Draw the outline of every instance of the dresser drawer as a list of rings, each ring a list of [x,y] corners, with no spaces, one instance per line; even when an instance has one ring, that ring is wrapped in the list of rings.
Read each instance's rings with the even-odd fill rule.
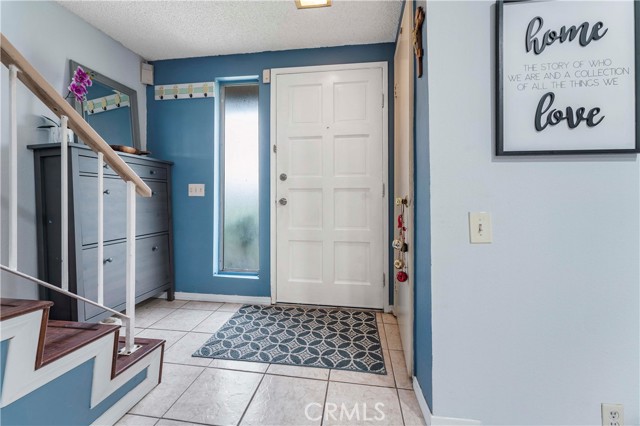
[[[118,178],[104,178],[104,194],[102,195],[104,200],[104,240],[108,241],[125,238],[126,236],[126,183]],[[76,213],[79,217],[82,229],[82,245],[92,244],[97,243],[98,225],[98,178],[95,176],[84,176],[80,175],[78,179],[79,183],[77,202],[77,209]]]
[[[158,237],[141,238],[136,241],[136,296],[147,293],[171,282],[169,256],[169,240],[168,235],[156,236]]]
[[[85,155],[78,155],[78,169],[80,173],[89,173],[97,175],[98,171],[97,166],[97,158],[95,155],[91,156]],[[103,166],[103,172],[105,176],[116,176],[117,174],[108,164],[104,163]]]
[[[112,308],[121,307],[125,303],[126,277],[126,243],[119,243],[104,246],[104,256],[102,260],[104,267],[104,304],[108,307]],[[84,297],[94,301],[98,300],[97,282],[98,280],[97,264],[98,260],[97,256],[98,252],[97,248],[82,249],[83,280],[84,284]],[[88,320],[104,312],[103,310],[90,304],[84,303],[85,307],[85,319]]]
[[[160,166],[147,165],[132,163],[127,162],[134,172],[144,179],[167,180],[167,168]]]
[[[144,235],[153,233],[168,232],[169,228],[169,211],[167,183],[163,182],[148,181],[147,183],[152,191],[152,197],[137,197],[136,208],[136,235]]]

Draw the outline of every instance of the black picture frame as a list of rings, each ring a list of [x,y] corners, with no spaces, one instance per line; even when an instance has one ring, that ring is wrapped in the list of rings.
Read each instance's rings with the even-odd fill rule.
[[[497,0],[495,9],[496,41],[496,93],[496,112],[495,121],[496,129],[495,152],[497,156],[575,155],[592,154],[635,154],[640,153],[640,0],[633,0],[634,6],[635,84],[635,148],[607,149],[563,150],[504,151],[504,119],[503,56],[503,23],[504,4],[519,3],[531,3],[533,0]]]

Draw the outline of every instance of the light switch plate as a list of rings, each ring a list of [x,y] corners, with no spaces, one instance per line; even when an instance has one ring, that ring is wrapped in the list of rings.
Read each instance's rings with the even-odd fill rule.
[[[469,212],[469,223],[470,241],[472,244],[483,243],[492,243],[492,227],[490,214],[486,212]]]
[[[191,197],[204,197],[205,195],[205,184],[189,184],[188,187],[188,196]]]
[[[265,84],[269,84],[270,82],[270,69],[264,69],[263,72],[263,83]]]

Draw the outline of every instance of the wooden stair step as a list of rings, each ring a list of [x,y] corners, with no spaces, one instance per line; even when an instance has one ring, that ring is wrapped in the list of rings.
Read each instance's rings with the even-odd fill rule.
[[[46,365],[80,348],[89,344],[106,335],[119,331],[119,326],[115,325],[94,324],[73,322],[69,321],[49,320],[46,329],[43,354],[39,366]]]
[[[48,309],[54,304],[49,301],[29,300],[2,298],[0,301],[0,321],[6,320],[35,311],[39,310]]]
[[[115,377],[130,367],[143,357],[159,347],[164,346],[165,340],[142,338],[134,338],[134,343],[143,346],[130,355],[117,355],[115,364],[113,364],[112,377]],[[125,337],[120,337],[118,344],[118,351],[125,347]],[[161,370],[162,368],[162,360],[161,362]],[[162,375],[160,371],[160,377]]]

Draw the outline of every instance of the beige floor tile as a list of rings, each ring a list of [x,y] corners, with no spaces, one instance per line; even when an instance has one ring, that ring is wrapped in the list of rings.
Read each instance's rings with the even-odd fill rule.
[[[383,313],[380,312],[376,312],[376,321],[379,323],[383,323],[383,316],[382,318]]]
[[[378,330],[382,349],[388,349],[388,347],[385,329],[383,323],[378,323]]]
[[[154,426],[198,426],[197,424],[191,423],[178,421],[166,419],[160,419],[156,425]]]
[[[326,392],[327,382],[298,378],[280,376],[266,375],[262,381],[241,422],[241,426],[252,426],[275,425],[281,426],[292,425],[320,425],[322,418],[322,407]]]
[[[215,425],[224,425],[237,424],[240,420],[263,376],[262,374],[208,368],[204,371],[163,417],[176,420]]]
[[[395,386],[395,382],[393,374],[393,368],[391,362],[389,351],[383,349],[383,355],[385,362],[385,367],[387,371],[387,375],[374,374],[370,373],[342,370],[331,370],[329,381],[359,384],[365,384],[375,386],[389,387],[394,388]]]
[[[398,396],[396,389],[344,383],[329,382],[323,425],[329,426],[338,425],[348,425],[352,426],[365,425],[394,426],[403,426],[403,421]]]
[[[127,414],[120,419],[114,426],[151,426],[155,425],[159,418],[152,417],[148,417],[135,415]]]
[[[218,310],[218,311],[225,312],[236,312],[239,308],[243,306],[243,304],[233,303],[224,303]]]
[[[209,367],[243,371],[262,373],[266,372],[269,365],[268,363],[253,362],[247,361],[230,360],[222,359],[213,359],[209,366]]]
[[[382,316],[383,323],[388,324],[397,324],[397,319],[393,314],[389,313],[383,313]]]
[[[155,339],[162,339],[166,341],[165,346],[165,351],[169,349],[170,347],[187,334],[187,332],[179,331],[165,330],[149,329],[145,329],[135,335],[139,337]]]
[[[161,417],[181,395],[194,381],[203,372],[204,368],[191,366],[168,364],[163,364],[163,371],[162,382],[156,387],[137,404],[131,409],[130,413],[150,416]]]
[[[397,388],[402,389],[413,389],[413,385],[412,380],[408,373],[405,360],[403,351],[398,351],[392,350],[389,351],[395,380]]]
[[[407,390],[399,389],[398,392],[405,426],[427,426],[423,416],[416,396],[413,390]]]
[[[136,310],[135,317],[135,326],[141,328],[146,328],[175,311],[175,309],[153,307],[148,304]]]
[[[198,325],[209,316],[213,313],[209,311],[182,309],[178,309],[148,327],[149,328],[168,330],[185,331],[190,331]]]
[[[170,308],[175,309],[179,308],[187,303],[187,301],[183,300],[178,300],[168,301],[164,298],[155,298],[148,302],[149,307],[150,306],[157,307]]]
[[[210,334],[190,332],[183,337],[164,353],[164,363],[184,364],[202,366],[207,366],[211,363],[212,359],[208,358],[192,357],[193,353],[199,349],[209,338]]]
[[[288,365],[278,364],[270,364],[266,374],[296,377],[303,378],[321,380],[328,380],[331,369],[324,368],[308,367]]]
[[[202,332],[212,334],[218,330],[223,325],[233,316],[234,312],[227,312],[216,311],[195,327],[192,331],[198,332]]]
[[[215,311],[220,308],[223,304],[218,302],[196,301],[190,301],[180,307],[183,309],[193,309],[202,310]]]
[[[399,329],[397,324],[393,324],[385,323],[384,325],[387,344],[389,350],[403,350]]]

